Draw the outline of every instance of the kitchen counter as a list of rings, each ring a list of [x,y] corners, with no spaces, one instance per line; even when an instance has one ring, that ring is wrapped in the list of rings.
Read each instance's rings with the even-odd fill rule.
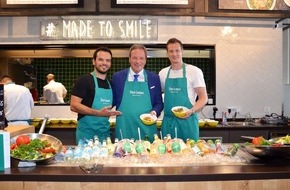
[[[5,128],[6,131],[10,133],[10,138],[11,138],[18,135],[26,133],[33,133],[35,132],[35,128],[34,126],[18,125],[20,126],[16,125],[18,126],[9,126]]]
[[[222,139],[226,143],[244,142],[244,139],[241,139],[241,136],[262,136],[268,139],[274,137],[280,136],[284,136],[290,133],[290,127],[287,125],[262,124],[244,123],[240,122],[232,122],[228,126],[219,125],[216,127],[200,127],[200,137],[207,138],[211,138],[213,137]],[[54,136],[59,139],[65,144],[75,144],[76,124],[51,124],[46,126],[44,133],[50,134],[50,135]],[[111,126],[111,136],[113,140],[115,136],[115,128]],[[40,130],[38,125],[38,127],[36,127],[36,131]]]
[[[218,190],[225,189],[239,190],[242,189],[257,190],[263,189],[260,187],[271,185],[272,189],[289,189],[290,185],[290,165],[289,160],[271,160],[267,161],[257,159],[246,153],[246,158],[249,162],[245,164],[232,165],[230,164],[213,165],[173,166],[162,167],[158,166],[140,167],[108,167],[104,166],[100,173],[96,174],[86,174],[78,166],[69,166],[59,167],[39,164],[35,167],[29,168],[20,168],[14,167],[7,169],[3,172],[0,172],[0,181],[1,189],[23,189],[28,189],[32,190],[42,188],[49,190],[60,188],[65,190],[74,189],[88,189],[98,185],[98,189],[151,189],[191,189],[195,188],[204,189],[214,189]]]

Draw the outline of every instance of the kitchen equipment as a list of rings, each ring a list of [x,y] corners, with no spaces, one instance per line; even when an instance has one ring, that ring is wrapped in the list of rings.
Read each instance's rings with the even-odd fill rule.
[[[286,144],[286,143],[283,145],[276,146],[272,145],[259,145],[259,146],[251,144],[245,144],[241,146],[245,151],[258,158],[265,159],[284,158],[290,158],[290,144]],[[241,138],[251,140],[256,137],[246,136],[241,136]],[[279,137],[277,138],[270,139],[267,141],[271,141],[274,142],[278,141],[281,137]]]
[[[261,119],[261,123],[266,124],[282,124],[280,125],[286,124],[287,126],[288,122],[288,118],[283,116],[278,115],[278,114],[273,113],[270,115],[266,115],[262,118]]]
[[[290,158],[290,146],[288,145],[276,146],[260,145],[262,146],[248,145],[242,145],[242,148],[247,152],[256,157],[262,159],[266,159],[283,158]]]
[[[34,160],[25,160],[21,159],[11,156],[13,158],[17,160],[28,162],[41,162],[49,160],[54,158],[55,156],[56,155],[61,152],[62,148],[62,144],[60,140],[50,135],[44,134],[42,134],[44,130],[45,126],[49,116],[47,115],[45,115],[45,117],[43,120],[42,124],[40,128],[39,133],[32,133],[20,134],[22,135],[26,135],[32,140],[34,139],[47,140],[56,151],[56,153],[50,157]],[[11,145],[15,143],[17,138],[21,135],[17,135],[10,139],[10,143]]]

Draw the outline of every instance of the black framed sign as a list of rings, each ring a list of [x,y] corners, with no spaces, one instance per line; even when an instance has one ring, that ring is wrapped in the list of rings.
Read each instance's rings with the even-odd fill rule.
[[[194,0],[111,0],[111,7],[116,8],[193,8],[194,6]]]
[[[218,0],[218,7],[219,9],[232,10],[241,10],[260,11],[278,11],[283,10],[287,11],[290,10],[290,0]]]
[[[64,8],[79,7],[83,6],[83,1],[85,0],[1,0],[1,8],[38,8],[53,7]]]

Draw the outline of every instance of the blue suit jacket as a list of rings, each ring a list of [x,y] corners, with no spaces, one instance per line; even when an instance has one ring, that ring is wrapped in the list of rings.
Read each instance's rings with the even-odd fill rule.
[[[163,105],[161,88],[160,79],[158,75],[154,73],[147,70],[143,70],[146,72],[148,79],[148,85],[150,93],[151,102],[153,109],[157,114],[158,117],[163,109]],[[128,77],[127,77],[129,70],[129,68],[125,69],[117,72],[113,74],[112,79],[113,100],[113,106],[119,107],[120,106],[123,94],[125,83]]]

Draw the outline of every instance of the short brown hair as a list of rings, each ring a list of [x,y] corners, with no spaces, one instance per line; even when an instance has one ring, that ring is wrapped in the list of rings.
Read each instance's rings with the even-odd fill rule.
[[[168,50],[168,46],[169,44],[173,44],[178,43],[183,51],[183,45],[181,41],[176,38],[172,38],[168,40],[166,46],[166,50]]]
[[[110,49],[106,47],[100,47],[96,49],[93,55],[93,60],[95,60],[97,56],[97,53],[100,51],[108,52],[111,56],[112,58],[112,53]]]

